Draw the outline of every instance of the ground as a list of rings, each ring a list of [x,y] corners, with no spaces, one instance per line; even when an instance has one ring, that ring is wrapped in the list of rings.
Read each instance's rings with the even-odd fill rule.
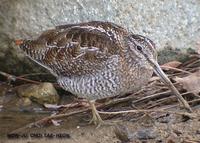
[[[138,119],[130,119],[128,122],[121,118],[121,122],[120,122],[113,126],[102,126],[98,128],[93,125],[87,125],[87,122],[83,120],[88,118],[87,114],[78,115],[62,119],[63,121],[60,126],[47,126],[39,128],[35,127],[29,128],[16,133],[16,135],[28,135],[28,138],[19,137],[19,138],[14,137],[14,135],[8,134],[11,136],[6,141],[11,143],[14,142],[34,143],[39,142],[54,142],[63,143],[61,142],[78,143],[80,142],[85,143],[111,143],[132,142],[136,142],[141,143],[146,142],[151,143],[163,143],[167,142],[171,143],[182,142],[194,142],[200,141],[200,117],[194,119],[190,119],[181,115],[173,115],[175,114],[166,115],[159,117],[149,114],[143,116]],[[15,122],[11,122],[18,118],[12,119],[14,117],[4,116],[4,120],[5,124],[3,128],[5,130],[1,130],[1,134],[7,135],[5,131],[8,129],[7,132],[8,133],[14,129],[28,123],[32,120],[38,118],[42,118],[37,115],[26,115],[18,114],[21,116],[15,116],[22,119]],[[116,121],[116,119],[111,119],[110,121]],[[7,118],[7,122],[5,122],[5,118]],[[1,142],[5,142],[4,138]],[[11,123],[13,125],[11,128]],[[51,136],[54,135],[54,137]]]

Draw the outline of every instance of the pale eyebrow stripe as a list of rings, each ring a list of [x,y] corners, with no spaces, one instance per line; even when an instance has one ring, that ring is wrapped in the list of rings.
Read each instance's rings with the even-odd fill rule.
[[[153,50],[154,48],[154,47],[148,38],[143,39],[152,47]]]

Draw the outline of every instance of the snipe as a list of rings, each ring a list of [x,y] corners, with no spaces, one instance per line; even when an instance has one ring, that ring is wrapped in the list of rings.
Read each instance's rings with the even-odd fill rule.
[[[124,94],[128,92],[134,92],[146,84],[152,75],[153,71],[160,76],[164,83],[166,83],[177,96],[187,109],[191,110],[187,102],[182,97],[161,69],[157,63],[157,54],[154,43],[149,39],[143,36],[131,33],[118,25],[108,22],[93,21],[91,22],[57,26],[55,29],[49,30],[41,34],[37,40],[24,40],[18,43],[21,49],[26,53],[28,57],[47,69],[54,75],[55,75],[60,86],[64,89],[78,96],[88,99],[90,104],[91,104],[93,117],[92,120],[96,125],[103,122],[96,109],[94,103],[96,99],[99,99]]]

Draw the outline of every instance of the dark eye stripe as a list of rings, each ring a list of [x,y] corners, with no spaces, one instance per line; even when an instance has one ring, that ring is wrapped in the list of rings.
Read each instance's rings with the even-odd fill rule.
[[[157,57],[157,53],[154,42],[148,38],[144,36],[136,34],[132,34],[131,37],[131,38],[135,40],[132,41],[135,43],[134,41],[136,41],[143,44],[145,49],[148,48],[149,51],[150,49],[150,52],[154,55],[155,59]],[[142,52],[144,51],[139,49],[141,48],[137,47],[136,47],[137,50],[141,52]],[[136,44],[137,46],[140,44]],[[143,54],[145,54],[144,52]]]
[[[154,42],[148,38],[144,36],[138,34],[135,34],[131,36],[136,39],[141,40],[147,43],[149,48],[150,48],[151,51],[155,52],[156,51]]]

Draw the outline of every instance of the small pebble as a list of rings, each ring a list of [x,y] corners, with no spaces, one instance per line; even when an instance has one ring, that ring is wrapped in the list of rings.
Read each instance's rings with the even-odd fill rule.
[[[198,129],[197,131],[196,129],[196,134],[200,134],[200,129]]]
[[[137,131],[137,134],[136,135],[138,139],[143,140],[151,139],[155,139],[157,135],[156,134],[154,130],[152,129],[144,129]]]
[[[116,136],[120,141],[124,143],[125,142],[129,142],[131,137],[130,133],[127,127],[122,125],[117,125],[119,126],[116,126],[114,131]]]

